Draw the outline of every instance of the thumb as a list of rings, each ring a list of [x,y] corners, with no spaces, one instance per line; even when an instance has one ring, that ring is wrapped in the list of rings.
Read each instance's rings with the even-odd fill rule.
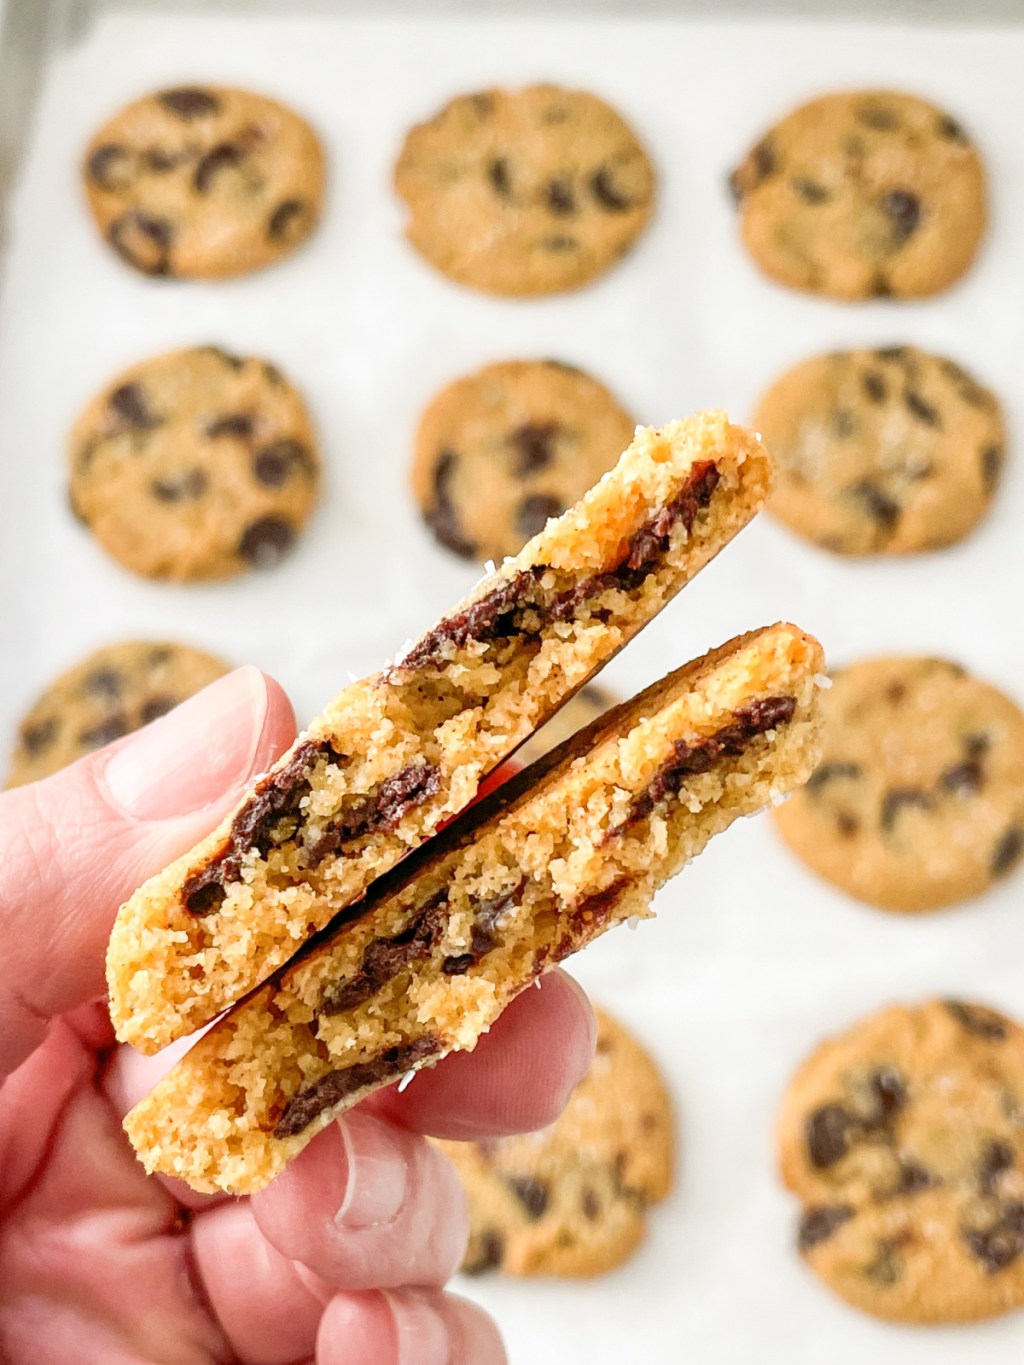
[[[268,767],[294,738],[294,713],[281,687],[254,668],[248,666],[222,678],[157,721],[45,780],[0,796],[0,1079],[14,1069],[42,1040],[51,1017],[103,994],[105,948],[117,909],[139,884],[204,836],[229,811],[251,778]]]

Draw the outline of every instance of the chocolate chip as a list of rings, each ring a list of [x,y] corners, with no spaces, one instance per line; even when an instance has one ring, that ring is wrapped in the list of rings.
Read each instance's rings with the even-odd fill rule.
[[[276,488],[283,486],[296,470],[312,473],[313,461],[309,450],[299,442],[290,438],[284,438],[261,449],[254,458],[253,469],[257,481],[267,487]]]
[[[345,843],[375,831],[395,829],[407,813],[436,794],[440,787],[440,772],[433,764],[421,761],[407,766],[383,781],[368,794],[352,797],[333,817],[323,832],[306,850],[308,866],[315,868],[329,855],[334,853]]]
[[[144,152],[144,163],[147,170],[157,174],[166,174],[180,165],[185,158],[181,153],[175,154],[153,146]]]
[[[589,1221],[596,1221],[600,1213],[600,1203],[596,1193],[591,1187],[587,1187],[582,1191],[581,1202],[581,1210],[585,1218]]]
[[[520,502],[516,515],[517,530],[528,539],[540,533],[544,528],[549,518],[560,516],[565,509],[562,501],[554,495],[538,493],[528,496]]]
[[[477,550],[476,544],[465,535],[451,493],[451,485],[458,463],[458,456],[455,451],[446,448],[439,453],[434,469],[434,502],[424,513],[424,519],[440,543],[455,553],[467,558],[475,557]]]
[[[962,1236],[969,1250],[982,1264],[987,1273],[996,1274],[1011,1265],[1024,1250],[1024,1206],[1016,1201],[1002,1206],[1000,1219],[993,1225],[984,1229],[962,1228]]]
[[[940,137],[966,145],[970,140],[963,126],[955,119],[947,115],[943,115],[938,119],[937,130]]]
[[[915,390],[906,390],[903,395],[904,404],[914,417],[930,427],[941,428],[942,423],[939,411],[932,405],[927,402]]]
[[[217,114],[221,107],[221,102],[212,92],[198,87],[181,87],[162,91],[158,97],[164,106],[183,120],[188,121]]]
[[[138,210],[130,210],[114,220],[108,229],[107,238],[114,250],[130,265],[142,273],[156,277],[171,275],[170,253],[174,237],[174,226],[169,220],[150,216]]]
[[[903,1196],[912,1195],[933,1187],[936,1182],[931,1173],[921,1164],[912,1159],[905,1159],[900,1161],[900,1172],[895,1194]]]
[[[112,391],[107,401],[107,406],[115,416],[119,428],[126,427],[139,430],[149,430],[161,425],[161,419],[150,410],[144,389],[140,383],[131,383],[120,386]]]
[[[874,103],[865,103],[858,107],[856,114],[857,119],[865,125],[873,129],[883,131],[890,131],[899,127],[900,119],[897,111],[890,107]]]
[[[239,166],[247,157],[247,150],[240,143],[227,141],[215,144],[197,162],[192,179],[193,186],[198,193],[203,194],[208,193],[214,180],[223,170]]]
[[[117,700],[121,695],[125,680],[120,671],[111,667],[104,667],[92,671],[83,682],[82,691],[85,696],[112,700]]]
[[[735,203],[740,204],[745,194],[757,187],[776,172],[778,165],[773,144],[766,139],[754,147],[744,162],[731,174],[728,184]]]
[[[850,1205],[812,1206],[805,1210],[800,1221],[797,1240],[799,1252],[805,1253],[817,1245],[829,1239],[837,1229],[854,1216],[854,1209]]]
[[[837,761],[822,763],[812,774],[806,783],[806,790],[815,791],[837,780],[850,779],[856,779],[862,776],[863,771],[860,765],[851,762]]]
[[[811,204],[819,204],[827,201],[830,197],[829,192],[822,186],[806,178],[796,178],[791,182],[794,193],[805,202]]]
[[[806,1142],[811,1163],[816,1169],[826,1169],[842,1159],[849,1151],[848,1132],[856,1126],[856,1121],[850,1113],[839,1104],[830,1103],[815,1110],[808,1118],[805,1131]]]
[[[474,111],[482,119],[490,116],[494,113],[495,103],[493,95],[487,92],[481,92],[470,95],[469,99]]]
[[[374,996],[403,969],[429,956],[442,936],[448,919],[448,898],[446,890],[441,890],[415,911],[405,929],[392,937],[373,940],[364,950],[358,974],[347,981],[331,984],[325,989],[318,1006],[318,1014],[325,1016],[337,1015],[356,1008]]]
[[[164,696],[150,697],[144,702],[141,708],[141,718],[143,724],[147,724],[169,713],[178,703],[176,699]]]
[[[216,882],[209,882],[194,888],[185,898],[185,906],[189,913],[198,918],[204,917],[219,910],[226,896],[226,890],[224,886]]]
[[[590,190],[597,202],[608,212],[626,212],[632,207],[632,201],[626,194],[615,186],[613,173],[610,167],[605,166],[600,168],[590,179]]]
[[[975,794],[983,785],[983,768],[979,759],[971,758],[949,768],[942,773],[940,779],[941,786],[950,793],[961,796]]]
[[[567,177],[557,177],[548,182],[545,192],[545,200],[549,211],[557,215],[568,215],[574,213],[576,209],[571,180]]]
[[[198,500],[204,495],[208,486],[207,476],[202,469],[191,468],[170,476],[152,480],[150,484],[150,490],[158,501],[169,503]]]
[[[205,434],[212,439],[227,437],[245,440],[252,436],[255,422],[254,415],[250,412],[240,412],[220,416],[209,421],[205,428]]]
[[[312,207],[306,202],[296,198],[290,198],[281,202],[272,212],[268,221],[267,234],[270,240],[276,242],[297,242],[305,235],[311,226],[312,216]]]
[[[681,523],[689,534],[699,512],[707,507],[720,480],[720,474],[713,461],[700,461],[692,465],[686,484],[677,496],[650,519],[633,537],[628,554],[624,562],[626,568],[634,571],[647,569],[666,553],[669,547],[671,532],[675,525]]]
[[[981,454],[982,477],[987,492],[993,491],[1000,477],[1004,461],[1004,454],[1001,448],[994,445],[983,447]]]
[[[36,723],[24,726],[21,731],[21,743],[29,754],[38,754],[50,747],[56,739],[61,725],[56,717],[50,716]]]
[[[131,728],[126,717],[123,713],[114,713],[103,720],[93,727],[81,733],[79,739],[82,746],[90,750],[100,748],[129,733]]]
[[[896,528],[902,514],[902,507],[869,478],[853,486],[851,492],[863,502],[867,511],[883,530],[891,532]]]
[[[504,199],[510,196],[512,187],[508,160],[504,157],[495,157],[487,166],[487,177],[494,191]]]
[[[155,646],[149,650],[147,657],[147,662],[150,667],[157,667],[167,662],[171,659],[173,652],[171,648],[166,646]]]
[[[557,422],[542,423],[528,422],[510,432],[508,442],[516,451],[518,458],[515,473],[518,478],[526,478],[547,468],[554,461],[554,448],[561,429]]]
[[[990,864],[991,875],[998,877],[1007,874],[1018,861],[1024,851],[1024,830],[1018,827],[1011,826],[998,841],[993,852]]]
[[[862,381],[863,391],[870,402],[880,403],[886,399],[888,390],[884,378],[878,373],[874,371],[867,371],[864,375]]]
[[[981,1191],[985,1194],[993,1194],[999,1177],[1015,1166],[1015,1151],[1009,1144],[1000,1140],[991,1140],[987,1142],[978,1165],[978,1180]]]
[[[885,793],[881,805],[880,824],[882,831],[892,831],[901,812],[907,807],[925,810],[931,809],[934,803],[932,797],[924,790],[913,788],[894,788]]]
[[[860,821],[849,812],[840,810],[836,815],[837,830],[843,837],[852,838],[860,832]]]
[[[487,1229],[476,1242],[475,1246],[471,1244],[468,1256],[461,1268],[462,1273],[469,1276],[476,1276],[500,1268],[504,1257],[504,1241],[500,1233],[494,1229]]]
[[[450,976],[462,975],[498,946],[499,940],[496,930],[500,920],[507,911],[521,904],[528,881],[524,876],[513,889],[496,897],[478,902],[474,907],[470,947],[470,951],[445,958],[442,967],[444,974]]]
[[[908,347],[904,346],[892,346],[894,347],[876,348],[874,354],[881,360],[889,362],[901,362],[907,358],[908,351]]]
[[[877,1241],[876,1258],[865,1267],[865,1275],[876,1283],[890,1287],[899,1281],[901,1273],[896,1244],[890,1240],[882,1238]]]
[[[522,1204],[531,1220],[536,1221],[542,1217],[548,1206],[550,1198],[550,1189],[546,1182],[531,1177],[507,1176],[507,1183]]]
[[[559,253],[577,250],[579,246],[578,240],[570,236],[561,235],[544,238],[542,244],[546,250]]]
[[[243,533],[238,544],[237,552],[241,557],[256,568],[265,569],[275,566],[291,548],[295,539],[295,532],[291,525],[278,516],[268,515],[250,524]]]
[[[997,1012],[988,1008],[949,998],[943,1002],[947,1010],[969,1034],[991,1042],[1003,1042],[1008,1036],[1008,1021]]]
[[[875,1104],[875,1110],[869,1121],[872,1126],[885,1125],[903,1109],[907,1100],[907,1093],[900,1074],[891,1067],[881,1067],[871,1074],[869,1085]]]
[[[136,155],[127,147],[120,144],[103,144],[90,155],[87,166],[87,175],[102,189],[108,191],[116,191],[126,189],[135,178],[137,167]]]
[[[921,206],[918,197],[906,190],[896,189],[888,192],[882,196],[879,202],[881,209],[890,219],[900,239],[904,240],[913,234],[920,222],[921,214]]]
[[[847,439],[855,433],[857,424],[853,416],[847,409],[837,409],[833,412],[830,425],[835,436],[839,439]]]

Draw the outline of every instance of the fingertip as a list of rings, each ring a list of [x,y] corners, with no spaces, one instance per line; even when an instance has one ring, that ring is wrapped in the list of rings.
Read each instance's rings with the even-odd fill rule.
[[[297,723],[292,703],[282,686],[270,675],[262,673],[267,699],[265,718],[254,761],[256,772],[273,762],[292,744],[297,732]]]
[[[507,1357],[496,1324],[482,1309],[460,1297],[439,1292],[407,1289],[401,1291],[335,1295],[325,1310],[317,1338],[316,1365],[431,1365],[507,1365]]]

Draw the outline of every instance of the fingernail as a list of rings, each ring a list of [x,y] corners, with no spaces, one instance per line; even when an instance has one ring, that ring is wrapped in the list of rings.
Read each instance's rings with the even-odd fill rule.
[[[421,1294],[413,1290],[404,1290],[400,1297],[383,1291],[383,1296],[391,1312],[395,1332],[397,1365],[451,1365],[453,1344],[449,1325],[425,1293]]]
[[[346,1167],[344,1196],[334,1218],[336,1224],[350,1230],[357,1230],[389,1224],[397,1217],[405,1201],[407,1190],[407,1150],[399,1134],[388,1122],[352,1111],[337,1122],[337,1128],[343,1144]]]
[[[144,821],[164,820],[187,814],[225,797],[249,777],[266,717],[268,702],[266,683],[258,668],[247,666],[230,673],[127,739],[115,750],[105,767],[102,780],[111,799],[130,817]]]

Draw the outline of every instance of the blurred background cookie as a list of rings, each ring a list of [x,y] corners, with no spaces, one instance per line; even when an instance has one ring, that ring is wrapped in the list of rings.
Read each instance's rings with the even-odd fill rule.
[[[615,697],[602,685],[595,683],[588,683],[578,692],[543,726],[531,736],[517,753],[518,760],[525,764],[531,763],[545,754],[582,729],[617,704],[619,699]]]
[[[951,662],[927,658],[884,658],[860,662],[833,674],[833,686],[824,695],[825,730],[822,761],[806,785],[773,813],[787,845],[816,872],[857,898],[886,909],[912,912],[938,908],[978,895],[1017,866],[1024,851],[1024,716],[1012,700]]]
[[[407,237],[423,256],[452,280],[489,293],[514,296],[540,295],[577,288],[603,273],[630,248],[649,221],[656,179],[647,155],[632,129],[615,110],[591,93],[544,84],[516,90],[492,89],[453,98],[432,119],[409,130],[395,169],[395,188],[408,210]]]
[[[593,1065],[556,1123],[543,1131],[481,1143],[437,1142],[457,1167],[470,1201],[471,1238],[462,1271],[470,1275],[498,1269],[509,1275],[579,1277],[599,1274],[623,1262],[644,1238],[648,1208],[666,1198],[672,1186],[675,1144],[671,1104],[665,1085],[652,1059],[627,1030],[604,1011],[598,1009],[598,1041]]]
[[[324,156],[315,132],[293,111],[269,98],[246,91],[216,86],[167,88],[127,105],[95,134],[86,152],[83,173],[88,202],[101,235],[127,264],[147,275],[218,279],[259,269],[288,254],[310,234],[320,217],[324,190]]]
[[[77,422],[70,440],[70,498],[73,511],[109,553],[127,568],[146,577],[184,581],[223,577],[276,564],[292,546],[319,496],[320,462],[308,413],[300,395],[275,367],[258,358],[236,356],[211,345],[153,357],[122,373],[92,401]]]
[[[228,665],[218,658],[188,646],[167,642],[124,641],[102,647],[58,677],[37,700],[20,725],[7,785],[13,787],[40,779],[167,713],[181,702],[231,670]]]
[[[943,290],[968,270],[988,223],[984,167],[963,126],[947,112],[915,96],[899,92],[866,90],[825,95],[802,105],[766,132],[729,178],[741,218],[742,240],[765,274],[788,286],[842,299],[923,297]]]
[[[425,520],[439,541],[457,554],[476,560],[500,560],[519,551],[547,522],[573,504],[613,465],[632,440],[635,422],[603,385],[576,367],[552,360],[499,362],[453,382],[434,398],[419,420],[412,469],[412,490]]]
[[[768,509],[790,528],[823,548],[850,555],[907,553],[946,546],[963,538],[987,512],[1003,466],[1006,435],[997,398],[953,361],[905,345],[877,349],[836,352],[808,359],[782,375],[763,396],[753,421],[777,462],[777,481]]]
[[[796,1074],[784,1099],[777,1130],[784,1183],[804,1202],[797,1247],[815,1273],[848,1302],[877,1317],[906,1322],[957,1322],[992,1317],[1024,1304],[1024,1030],[1010,1018],[986,1007],[957,1000],[932,1000],[918,1007],[895,1006],[880,1011],[820,1046]]]

